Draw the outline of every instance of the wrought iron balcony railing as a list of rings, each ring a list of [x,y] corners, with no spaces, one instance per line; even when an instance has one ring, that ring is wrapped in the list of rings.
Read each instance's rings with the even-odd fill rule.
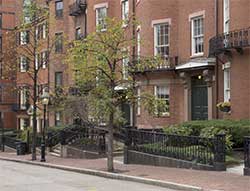
[[[143,68],[137,69],[136,73],[149,72],[154,72],[167,71],[174,70],[178,63],[178,57],[176,56],[174,57],[169,57],[165,59],[160,63],[156,64],[152,64],[151,66],[147,66]]]
[[[69,6],[70,13],[68,14],[71,16],[77,16],[83,13],[84,13],[85,9],[86,11],[87,5],[87,1],[85,0],[76,0],[74,3]]]
[[[226,51],[228,51],[231,49],[236,49],[239,53],[243,53],[243,48],[248,47],[250,47],[250,26],[249,28],[237,30],[222,34],[216,36],[210,39],[209,44],[209,55],[217,55]]]

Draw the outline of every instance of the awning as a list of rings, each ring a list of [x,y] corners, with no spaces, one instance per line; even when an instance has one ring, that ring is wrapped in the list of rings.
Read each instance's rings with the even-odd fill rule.
[[[176,70],[181,70],[194,68],[198,68],[210,66],[214,66],[215,64],[215,59],[211,58],[208,59],[207,57],[207,59],[191,60],[189,62],[176,66]]]

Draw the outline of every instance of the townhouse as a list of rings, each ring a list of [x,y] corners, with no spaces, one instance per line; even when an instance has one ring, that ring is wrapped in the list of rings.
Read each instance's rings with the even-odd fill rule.
[[[0,118],[2,119],[4,128],[16,128],[17,126],[16,119],[16,115],[12,108],[16,105],[16,101],[17,96],[14,90],[15,84],[15,78],[16,76],[14,70],[10,70],[10,66],[11,64],[15,65],[15,61],[11,63],[8,59],[12,52],[8,48],[11,42],[9,38],[9,35],[12,31],[16,25],[16,8],[17,10],[16,4],[16,0],[1,0],[0,3]]]
[[[249,79],[249,69],[250,55],[249,51],[250,39],[249,29],[250,23],[250,2],[246,0],[128,0],[48,0],[50,17],[55,19],[49,26],[49,37],[59,39],[56,43],[48,65],[44,70],[43,84],[47,84],[50,92],[54,92],[59,88],[75,86],[71,72],[67,72],[67,68],[64,62],[64,56],[67,48],[64,42],[82,38],[96,30],[97,25],[103,25],[105,16],[126,19],[135,14],[140,26],[131,30],[131,36],[135,35],[137,39],[137,45],[135,49],[135,53],[138,59],[149,56],[160,55],[165,61],[155,68],[136,73],[138,95],[148,92],[163,100],[167,111],[160,115],[150,116],[139,100],[137,105],[136,118],[133,120],[132,108],[126,104],[122,107],[130,124],[134,120],[139,128],[156,128],[191,120],[204,120],[220,118],[233,119],[246,119],[250,118]],[[73,120],[65,117],[61,111],[49,111],[49,126],[56,126]],[[230,111],[222,112],[215,106],[220,102],[230,102]],[[20,119],[28,116],[19,115]]]

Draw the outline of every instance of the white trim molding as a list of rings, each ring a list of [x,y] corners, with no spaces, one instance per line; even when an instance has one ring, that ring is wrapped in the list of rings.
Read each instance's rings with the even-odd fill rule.
[[[200,11],[189,14],[189,22],[191,22],[193,18],[197,17],[201,17],[201,15],[204,19],[205,17],[205,10],[201,10],[203,11]]]
[[[171,18],[166,18],[164,19],[152,20],[151,25],[153,28],[154,26],[155,25],[164,23],[168,23],[168,25],[171,25]]]
[[[96,4],[94,6],[94,10],[105,7],[106,8],[108,8],[108,2],[104,3]]]

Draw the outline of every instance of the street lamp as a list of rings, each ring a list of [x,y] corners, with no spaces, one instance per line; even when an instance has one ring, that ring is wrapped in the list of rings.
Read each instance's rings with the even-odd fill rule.
[[[45,147],[46,149],[45,142],[45,138],[46,122],[46,106],[48,105],[49,101],[49,96],[48,92],[44,92],[41,97],[41,101],[44,107],[44,111],[43,124],[42,136],[41,149],[41,162],[46,162],[45,155]]]

